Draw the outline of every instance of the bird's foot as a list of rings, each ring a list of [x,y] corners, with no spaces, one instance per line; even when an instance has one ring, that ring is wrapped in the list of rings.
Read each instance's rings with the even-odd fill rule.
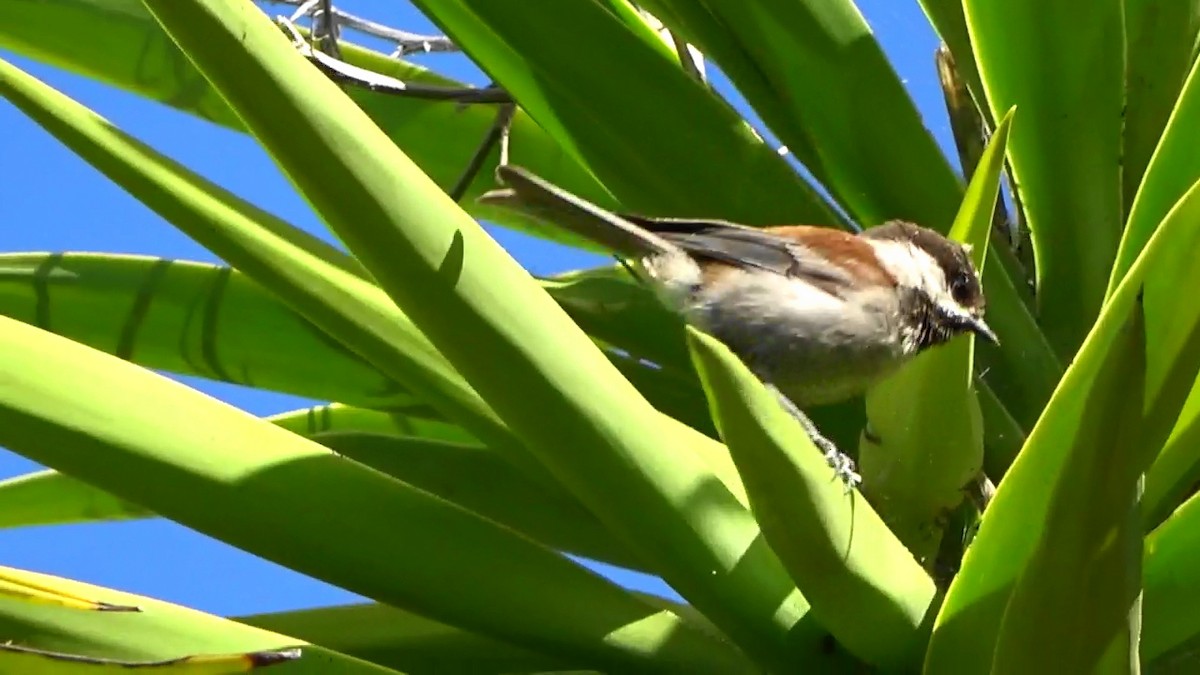
[[[841,479],[847,493],[863,484],[863,478],[854,468],[854,460],[837,448],[830,448],[823,453],[828,465],[833,468],[834,477]]]
[[[822,452],[826,461],[833,470],[835,478],[840,479],[847,494],[862,483],[862,477],[856,470],[854,461],[848,456],[840,451],[834,443],[822,434],[808,416],[775,386],[769,383],[765,385],[775,394],[783,408],[798,421],[815,446]]]
[[[843,453],[830,441],[821,435],[810,433],[810,437],[818,448],[822,450],[826,461],[834,471],[835,477],[841,480],[847,494],[862,484],[862,476],[857,473],[855,463],[850,457]]]

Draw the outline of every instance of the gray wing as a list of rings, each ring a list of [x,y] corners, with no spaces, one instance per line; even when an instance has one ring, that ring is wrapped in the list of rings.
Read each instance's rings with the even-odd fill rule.
[[[621,217],[657,234],[697,258],[717,261],[743,268],[754,268],[807,281],[836,295],[841,295],[835,291],[852,283],[842,270],[831,265],[825,259],[793,241],[764,230],[721,220],[663,219],[623,215]]]

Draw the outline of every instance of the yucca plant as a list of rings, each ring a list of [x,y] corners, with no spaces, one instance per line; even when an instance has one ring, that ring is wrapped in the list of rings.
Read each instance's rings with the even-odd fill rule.
[[[101,672],[143,663],[166,672],[236,672],[264,665],[313,673],[751,673],[866,672],[987,673],[1196,672],[1200,667],[1200,506],[1190,497],[1200,472],[1199,400],[1191,395],[1200,363],[1198,153],[1200,86],[1193,74],[1199,10],[1184,0],[924,0],[921,4],[945,44],[937,59],[966,177],[955,175],[851,0],[555,0],[417,0],[417,4],[497,85],[479,91],[317,30],[318,40],[243,0],[7,0],[0,15],[0,45],[162,101],[255,136],[342,245],[313,237],[198,177],[12,65],[0,61],[0,93],[90,164],[230,265],[75,252],[0,255],[0,444],[50,468],[0,484],[0,523],[7,527],[160,515],[379,603],[226,619],[141,597],[11,568],[0,574],[0,673]],[[974,245],[1000,346],[975,346],[966,338],[925,354],[860,400],[814,412],[817,423],[845,449],[857,448],[864,488],[847,494],[795,422],[725,346],[680,322],[617,265],[534,280],[479,227],[476,217],[578,245],[550,225],[476,202],[503,159],[609,208],[655,215],[718,217],[756,225],[799,222],[851,228],[908,218]],[[332,403],[260,420],[148,370],[235,380]],[[687,603],[636,594],[589,570],[584,558],[660,575]],[[812,180],[743,120],[703,79],[719,67]],[[983,474],[999,485],[982,514],[966,495]]]

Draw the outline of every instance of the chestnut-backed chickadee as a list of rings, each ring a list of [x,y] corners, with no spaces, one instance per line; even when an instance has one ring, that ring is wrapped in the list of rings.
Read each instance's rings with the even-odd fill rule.
[[[724,221],[653,218],[613,214],[512,165],[499,167],[496,177],[506,187],[482,195],[481,201],[511,208],[562,227],[638,263],[639,271],[667,304],[695,326],[722,341],[781,398],[781,403],[799,420],[840,477],[852,486],[860,482],[851,461],[819,433],[800,408],[841,401],[862,393],[917,354],[968,331],[994,343],[997,339],[982,318],[985,302],[978,276],[964,247],[929,229],[894,220],[855,234],[829,228],[800,225],[754,228]]]

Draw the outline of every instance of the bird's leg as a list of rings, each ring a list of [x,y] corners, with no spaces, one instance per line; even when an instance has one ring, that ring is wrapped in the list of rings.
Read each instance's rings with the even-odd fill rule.
[[[767,383],[766,387],[775,394],[782,407],[797,420],[817,448],[821,450],[827,462],[834,470],[835,476],[843,482],[847,492],[861,484],[862,478],[855,470],[854,462],[851,458],[840,451],[834,443],[823,435],[809,417],[773,384]]]

